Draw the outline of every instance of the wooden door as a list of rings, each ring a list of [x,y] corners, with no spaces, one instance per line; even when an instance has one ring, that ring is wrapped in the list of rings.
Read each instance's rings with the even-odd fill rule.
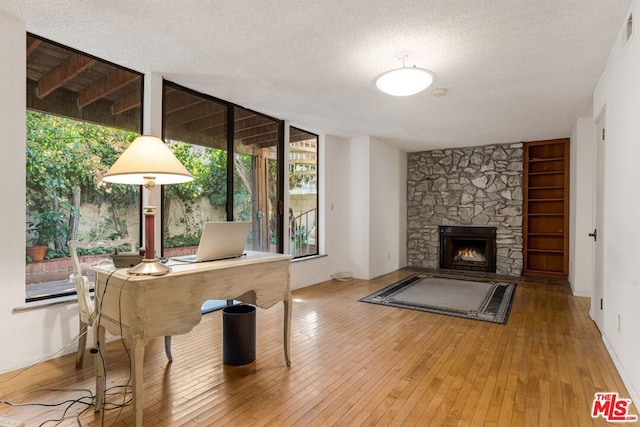
[[[524,204],[523,235],[524,275],[532,276],[568,278],[569,226],[569,139],[557,139],[525,143],[524,162]]]

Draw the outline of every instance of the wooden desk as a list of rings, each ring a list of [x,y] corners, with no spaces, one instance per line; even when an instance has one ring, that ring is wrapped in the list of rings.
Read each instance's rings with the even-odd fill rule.
[[[236,259],[193,264],[170,261],[171,272],[163,276],[129,276],[124,268],[114,272],[115,267],[96,267],[96,307],[99,315],[94,325],[94,333],[99,343],[96,364],[96,411],[103,409],[104,391],[105,329],[114,335],[123,336],[130,346],[133,395],[133,408],[136,426],[142,426],[143,412],[143,366],[145,346],[153,337],[179,335],[190,331],[201,321],[201,306],[205,300],[216,299],[226,300],[235,299],[267,309],[280,301],[284,301],[284,354],[286,365],[290,366],[290,333],[291,311],[290,276],[290,255],[248,251],[246,256]]]

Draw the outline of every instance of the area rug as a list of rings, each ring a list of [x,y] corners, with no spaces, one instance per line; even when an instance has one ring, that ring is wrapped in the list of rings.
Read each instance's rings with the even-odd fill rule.
[[[422,274],[414,274],[359,300],[363,302],[436,313],[501,324],[506,324],[515,290],[515,283],[487,282],[453,278],[448,278]]]

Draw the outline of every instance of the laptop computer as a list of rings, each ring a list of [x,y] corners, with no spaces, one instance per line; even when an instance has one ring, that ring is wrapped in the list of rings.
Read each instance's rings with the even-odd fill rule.
[[[239,257],[243,255],[251,224],[251,222],[240,221],[234,222],[223,221],[221,222],[206,222],[204,225],[197,250],[195,255],[188,255],[171,257],[172,260],[187,262],[202,262]]]

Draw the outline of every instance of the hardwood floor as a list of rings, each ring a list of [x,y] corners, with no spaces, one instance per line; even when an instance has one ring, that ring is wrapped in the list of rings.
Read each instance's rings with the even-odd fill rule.
[[[257,312],[257,362],[243,367],[224,366],[221,361],[221,312],[204,315],[201,323],[189,334],[173,337],[173,363],[167,363],[161,337],[148,344],[145,363],[145,426],[214,425],[350,425],[568,426],[607,425],[602,418],[593,420],[590,415],[594,392],[610,391],[629,396],[601,340],[599,332],[588,316],[589,299],[571,296],[566,288],[558,285],[519,283],[507,325],[502,325],[357,302],[361,298],[411,273],[405,269],[370,281],[356,280],[327,282],[293,292],[292,367],[286,368],[282,350],[282,305]],[[74,354],[38,364],[22,372],[0,375],[0,400],[16,403],[54,403],[88,396],[93,389],[93,357],[86,357],[84,369],[74,369]],[[67,418],[59,425],[78,425],[76,415],[82,426],[131,426],[132,406],[105,411],[104,419],[90,407],[77,404],[67,411]],[[120,341],[109,343],[107,369],[112,405],[121,403],[124,395],[114,387],[128,384],[128,357]],[[62,417],[65,407],[14,407],[0,404],[0,417],[23,420],[30,426]]]

